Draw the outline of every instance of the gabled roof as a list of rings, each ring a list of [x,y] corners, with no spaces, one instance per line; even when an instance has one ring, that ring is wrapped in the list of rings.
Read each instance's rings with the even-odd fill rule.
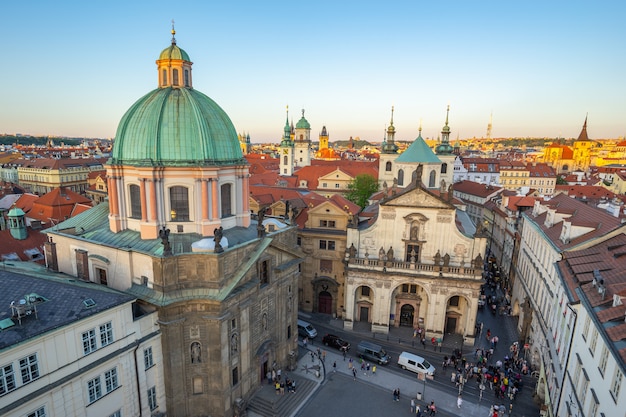
[[[486,198],[492,195],[496,194],[502,190],[502,187],[499,187],[467,180],[463,180],[458,182],[454,183],[453,187],[454,191],[472,195],[482,198]]]
[[[538,226],[542,231],[547,239],[557,248],[561,251],[564,251],[590,241],[601,237],[617,230],[624,226],[619,218],[615,217],[603,210],[590,206],[560,193],[544,203],[543,205],[566,217],[568,222],[571,222],[573,226],[580,226],[592,230],[564,242],[560,239],[564,222],[561,220],[555,221],[553,225],[546,224],[546,219],[548,215],[548,211],[536,216],[528,211],[528,218]]]

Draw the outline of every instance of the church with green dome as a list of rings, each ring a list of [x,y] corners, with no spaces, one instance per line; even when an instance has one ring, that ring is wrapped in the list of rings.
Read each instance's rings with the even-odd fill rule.
[[[159,412],[175,417],[208,415],[230,417],[243,414],[247,402],[263,382],[266,374],[276,367],[286,369],[295,366],[297,343],[297,294],[300,262],[303,255],[297,244],[297,226],[288,219],[263,214],[251,215],[249,207],[249,173],[234,126],[227,114],[215,101],[193,88],[192,63],[189,55],[178,46],[172,29],[171,44],[161,52],[157,60],[157,88],[137,100],[124,115],[119,123],[111,157],[107,162],[108,200],[47,230],[46,259],[49,270],[124,292],[136,298],[135,313],[158,311],[159,335],[136,346],[142,370],[120,373],[120,385],[131,387],[121,410],[122,415],[154,415]],[[121,405],[99,403],[101,415],[113,415]],[[148,350],[155,365],[144,371],[142,357]],[[114,336],[121,338],[133,329],[118,328],[112,323]]]

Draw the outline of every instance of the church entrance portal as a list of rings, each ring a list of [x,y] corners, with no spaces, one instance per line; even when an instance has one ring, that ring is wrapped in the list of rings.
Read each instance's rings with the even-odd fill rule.
[[[318,312],[320,313],[327,314],[331,314],[332,312],[332,296],[329,292],[325,291],[324,291],[319,294],[318,299]]]
[[[412,305],[406,304],[401,307],[400,318],[400,326],[414,327],[413,326],[414,316],[414,308]]]

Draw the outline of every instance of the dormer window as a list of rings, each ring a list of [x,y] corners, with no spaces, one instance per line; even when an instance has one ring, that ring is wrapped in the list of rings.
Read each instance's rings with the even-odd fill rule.
[[[179,78],[178,69],[174,68],[172,71],[173,79],[172,85],[174,86],[178,86],[179,84]]]
[[[190,87],[189,75],[189,71],[190,70],[186,69],[184,71],[184,86],[186,87]]]
[[[164,69],[162,71],[162,86],[166,86],[167,84],[167,71],[168,70]]]

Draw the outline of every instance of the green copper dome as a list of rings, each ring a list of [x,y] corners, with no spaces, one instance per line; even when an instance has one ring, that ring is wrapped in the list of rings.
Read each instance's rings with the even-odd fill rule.
[[[244,162],[236,131],[229,117],[219,105],[205,95],[191,88],[177,88],[167,87],[154,90],[138,100],[123,116],[118,127],[111,157],[108,164],[118,164],[138,166],[197,166],[238,164]]]
[[[297,122],[296,127],[298,129],[310,129],[310,125],[308,121],[306,120],[304,116],[304,111],[303,114],[300,120]]]
[[[175,44],[173,44],[163,50],[159,56],[159,60],[170,59],[174,59],[181,60],[190,61],[189,55],[182,49]]]

